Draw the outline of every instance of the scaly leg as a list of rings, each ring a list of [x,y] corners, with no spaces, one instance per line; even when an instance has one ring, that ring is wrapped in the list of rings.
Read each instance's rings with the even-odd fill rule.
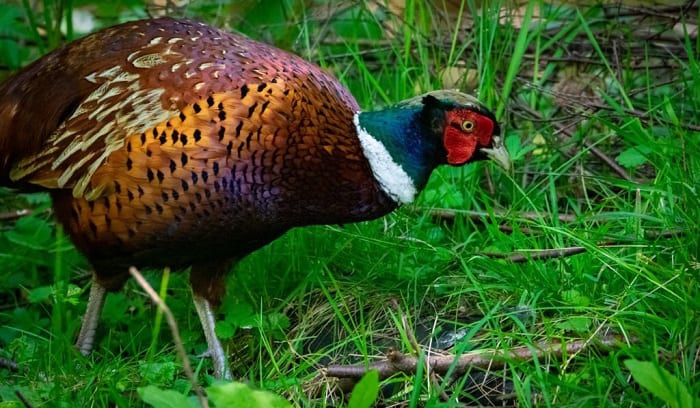
[[[208,355],[213,359],[214,374],[215,378],[231,380],[231,376],[227,359],[222,346],[215,332],[215,323],[214,316],[210,302],[203,297],[193,294],[193,298],[196,309],[201,322],[202,326],[208,346]]]
[[[95,281],[93,281],[86,310],[83,317],[81,329],[76,344],[76,346],[83,355],[88,355],[92,350],[94,342],[95,333],[98,325],[99,319],[104,303],[106,295],[106,288]]]

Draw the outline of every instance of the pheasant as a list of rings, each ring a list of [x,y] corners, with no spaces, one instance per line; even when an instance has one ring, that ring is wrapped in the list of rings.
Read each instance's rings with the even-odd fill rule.
[[[73,42],[37,60],[0,85],[0,184],[25,191],[49,190],[56,218],[93,267],[93,281],[76,346],[84,355],[92,350],[96,329],[106,293],[119,290],[127,279],[129,266],[183,269],[189,267],[193,299],[213,361],[215,377],[230,377],[226,356],[214,330],[214,311],[224,295],[226,275],[240,259],[277,238],[291,228],[314,224],[349,223],[377,218],[414,199],[435,167],[442,164],[458,166],[488,157],[508,168],[509,160],[499,136],[499,126],[493,114],[470,95],[442,89],[409,99],[380,111],[362,112],[351,94],[334,77],[301,58],[261,42],[185,19],[160,18],[126,23],[103,30]]]

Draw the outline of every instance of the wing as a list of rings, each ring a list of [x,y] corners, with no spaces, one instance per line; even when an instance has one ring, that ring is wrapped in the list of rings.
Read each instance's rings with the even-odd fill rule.
[[[7,89],[0,105],[0,115],[3,119],[1,139],[4,165],[10,167],[9,178],[16,183],[30,183],[48,188],[73,189],[73,195],[94,199],[102,194],[103,186],[94,186],[91,191],[87,191],[91,177],[111,153],[122,147],[128,135],[140,132],[174,115],[179,107],[187,103],[181,95],[167,93],[164,84],[179,72],[175,68],[189,60],[187,47],[178,47],[186,40],[171,28],[168,34],[162,25],[166,23],[176,24],[174,20],[157,22],[143,21],[110,28],[70,44],[66,47],[36,62],[3,85]]]
[[[63,49],[48,55],[22,71],[0,87],[0,115],[0,180],[9,178],[16,184],[32,184],[54,189],[72,189],[74,196],[92,200],[111,192],[111,183],[104,177],[98,182],[92,179],[98,169],[106,164],[111,154],[124,147],[128,138],[144,132],[181,114],[183,109],[216,94],[238,91],[245,85],[266,82],[281,75],[290,76],[302,82],[311,77],[355,111],[358,106],[350,94],[331,76],[304,60],[270,46],[195,22],[165,18],[123,24],[99,32],[72,43]]]

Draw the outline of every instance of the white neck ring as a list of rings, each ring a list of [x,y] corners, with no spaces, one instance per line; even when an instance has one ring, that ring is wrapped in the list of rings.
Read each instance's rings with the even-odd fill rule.
[[[417,192],[414,182],[401,166],[396,162],[383,144],[371,135],[360,125],[359,118],[360,113],[356,112],[353,119],[362,148],[363,152],[369,163],[376,180],[384,192],[396,202],[402,204],[413,202],[417,194]]]

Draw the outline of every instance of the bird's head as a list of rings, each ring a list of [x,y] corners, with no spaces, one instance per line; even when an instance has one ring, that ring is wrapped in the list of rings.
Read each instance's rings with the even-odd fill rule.
[[[357,113],[355,120],[358,137],[376,178],[384,190],[396,201],[402,203],[412,202],[418,191],[424,188],[433,169],[442,164],[457,166],[480,160],[491,159],[506,170],[510,168],[509,156],[502,143],[499,126],[493,114],[474,97],[457,91],[439,90],[415,97],[378,111]]]
[[[423,123],[435,137],[439,138],[444,149],[444,159],[442,163],[457,166],[480,160],[490,159],[506,170],[510,169],[510,158],[503,145],[500,133],[500,127],[493,114],[473,96],[456,91],[442,90],[428,93],[404,102],[410,104],[419,103],[423,105],[422,116]]]

